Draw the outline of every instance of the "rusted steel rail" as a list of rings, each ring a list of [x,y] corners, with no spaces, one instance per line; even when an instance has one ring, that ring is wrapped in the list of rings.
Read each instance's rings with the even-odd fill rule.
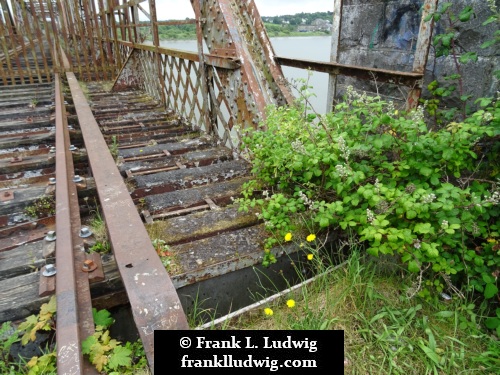
[[[323,62],[310,60],[298,59],[276,56],[275,59],[281,65],[304,69],[310,69],[315,71],[327,73],[335,75],[343,75],[368,80],[373,80],[374,78],[379,82],[385,82],[403,85],[411,87],[415,86],[415,81],[423,79],[423,73],[419,73],[394,71],[383,69],[363,67],[336,63],[332,62]]]
[[[113,252],[123,283],[126,288],[134,319],[139,331],[150,366],[154,369],[154,329],[188,329],[187,321],[176,290],[156,252],[113,158],[108,148],[91,110],[74,74],[69,72],[67,76],[92,171],[95,181]]]
[[[57,328],[56,332],[57,346],[57,360],[58,374],[97,374],[96,370],[82,359],[81,341],[94,332],[94,326],[88,276],[81,268],[85,259],[85,255],[82,240],[79,236],[81,225],[77,191],[73,178],[74,172],[72,155],[69,149],[70,145],[69,134],[60,78],[57,73],[55,76],[56,132],[56,264]]]

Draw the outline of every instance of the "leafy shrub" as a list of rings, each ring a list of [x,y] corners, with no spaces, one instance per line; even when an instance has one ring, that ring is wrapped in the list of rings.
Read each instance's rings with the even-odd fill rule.
[[[427,269],[430,284],[420,292],[423,297],[432,288],[442,291],[445,283],[467,281],[467,288],[481,292],[487,300],[498,294],[498,277],[500,270],[499,200],[500,196],[498,160],[500,125],[500,104],[492,98],[482,98],[476,102],[482,108],[460,122],[450,122],[437,129],[426,125],[423,107],[407,112],[395,110],[393,103],[358,93],[349,88],[344,102],[335,106],[333,112],[316,119],[301,107],[269,108],[264,130],[248,131],[243,138],[243,143],[252,160],[255,179],[246,185],[243,197],[239,202],[242,210],[258,205],[261,209],[261,217],[277,237],[268,239],[266,247],[271,247],[288,232],[293,232],[299,225],[298,216],[317,230],[332,228],[340,232],[352,229],[366,246],[370,254],[396,254],[412,273]]]

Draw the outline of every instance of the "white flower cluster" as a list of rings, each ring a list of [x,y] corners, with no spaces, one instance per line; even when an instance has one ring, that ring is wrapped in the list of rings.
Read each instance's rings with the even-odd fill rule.
[[[448,229],[449,224],[448,221],[444,220],[443,220],[441,224],[441,228],[444,230]]]
[[[372,211],[369,209],[366,210],[367,214],[367,220],[370,224],[371,223],[374,221],[375,217],[373,211]]]
[[[498,10],[497,7],[495,3],[495,0],[487,0],[488,5],[491,11],[496,14],[497,12],[498,14]]]
[[[297,140],[291,143],[291,144],[293,151],[294,151],[299,154],[306,155],[307,155],[307,152],[303,144],[300,140]]]
[[[436,199],[436,195],[432,193],[427,195],[422,196],[422,203],[429,204],[427,203],[431,203]]]
[[[485,197],[485,201],[484,199],[483,203],[491,203],[494,205],[498,205],[500,202],[500,192],[499,190],[495,190],[490,197]]]
[[[382,185],[380,183],[377,177],[374,184],[374,185],[376,193],[379,194],[380,194],[380,189]]]
[[[411,112],[411,120],[414,122],[420,122],[424,120],[424,106],[419,106]]]
[[[306,194],[305,194],[301,191],[299,191],[299,197],[310,210],[313,210],[314,208],[314,201],[308,198]]]
[[[342,178],[346,177],[350,175],[350,171],[349,170],[345,165],[339,165],[341,164],[337,165],[336,164],[335,168],[340,177]]]
[[[388,114],[394,114],[396,112],[395,108],[394,103],[393,101],[389,101],[387,106],[386,110]]]
[[[348,161],[350,154],[350,150],[347,145],[343,137],[339,137],[338,141],[339,149],[341,153],[341,156],[347,161]]]

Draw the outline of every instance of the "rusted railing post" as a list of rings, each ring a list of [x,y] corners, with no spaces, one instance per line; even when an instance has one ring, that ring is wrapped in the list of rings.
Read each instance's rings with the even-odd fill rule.
[[[159,51],[158,53],[158,48],[160,45],[158,29],[158,22],[156,8],[156,4],[155,0],[149,0],[152,31],[153,37],[153,43],[155,47],[155,56],[154,56],[157,67],[158,73],[158,79],[160,87],[160,93],[161,97],[160,97],[163,104],[166,104],[165,89],[165,81],[163,76],[162,65],[161,57]]]
[[[341,30],[342,10],[342,0],[334,0],[333,19],[333,25],[331,43],[330,62],[334,63],[338,63],[338,57],[340,41]],[[326,113],[330,112],[334,105],[336,99],[337,91],[337,74],[329,74],[329,81]]]
[[[433,18],[429,21],[424,21],[427,15],[435,11],[439,0],[425,0],[423,7],[419,32],[417,42],[413,66],[413,72],[424,75],[428,57],[431,40],[433,24]],[[417,107],[422,91],[423,77],[410,92],[407,103],[407,108],[409,109]]]
[[[204,59],[202,22],[203,22],[201,15],[201,8],[200,4],[202,0],[191,0],[196,20],[197,48],[199,59],[199,66],[201,85],[203,104],[203,115],[205,122],[205,129],[207,133],[211,133],[215,128],[217,118],[210,109],[211,105],[209,99],[209,86],[210,84]]]

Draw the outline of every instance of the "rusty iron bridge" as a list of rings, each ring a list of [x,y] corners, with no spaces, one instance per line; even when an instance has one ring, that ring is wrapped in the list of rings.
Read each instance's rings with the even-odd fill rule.
[[[129,304],[152,371],[154,367],[154,330],[188,329],[182,289],[260,263],[265,229],[253,213],[241,213],[231,203],[250,176],[250,165],[238,152],[240,129],[255,128],[264,120],[267,105],[289,105],[295,101],[282,71],[283,65],[330,74],[328,102],[331,106],[336,99],[337,78],[344,76],[404,86],[408,91],[407,107],[415,107],[420,97],[432,25],[422,21],[414,55],[413,70],[406,72],[347,65],[339,61],[343,5],[341,0],[332,0],[333,21],[331,60],[326,62],[277,57],[253,0],[191,0],[195,19],[158,21],[156,0],[0,0],[0,281],[0,321],[19,320],[35,312],[55,293],[57,297],[57,365],[59,374],[97,373],[82,357],[81,341],[95,331],[91,308],[105,308]],[[194,23],[197,33],[197,53],[161,47],[158,26]],[[95,212],[102,214],[112,252],[105,255],[88,251],[93,242],[87,219]],[[175,268],[165,269],[151,239],[163,238],[175,255]],[[437,6],[437,0],[425,0],[422,19]],[[213,296],[235,286],[234,282],[213,289]],[[26,213],[29,206],[37,211],[35,217]]]

